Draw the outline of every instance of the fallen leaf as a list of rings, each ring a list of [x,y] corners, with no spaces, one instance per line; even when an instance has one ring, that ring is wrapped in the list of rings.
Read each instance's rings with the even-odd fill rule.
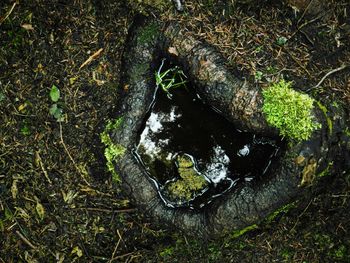
[[[20,26],[26,30],[31,31],[29,30],[34,30],[33,26],[30,24],[23,24]]]
[[[37,202],[36,207],[36,211],[41,221],[42,220],[43,220],[45,214],[45,210],[42,204],[38,201]]]
[[[78,78],[79,77],[73,77],[69,78],[69,81],[70,85],[73,85],[76,81]]]
[[[75,254],[80,258],[83,254],[82,250],[77,246],[75,247],[74,247],[71,253],[71,254]]]
[[[28,106],[27,103],[22,103],[24,104],[19,105],[18,110],[20,112],[24,112],[25,108]]]
[[[169,53],[173,55],[178,56],[178,53],[176,48],[174,47],[169,47],[168,50]]]
[[[49,94],[51,99],[53,102],[57,102],[59,100],[60,96],[60,91],[56,85],[55,87],[54,83],[52,86]]]
[[[303,165],[306,158],[303,156],[301,155],[295,158],[295,163],[298,165]]]

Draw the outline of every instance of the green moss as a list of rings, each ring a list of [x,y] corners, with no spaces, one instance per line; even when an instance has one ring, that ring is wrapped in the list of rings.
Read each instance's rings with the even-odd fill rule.
[[[286,82],[281,80],[263,91],[264,104],[262,109],[266,117],[268,124],[279,129],[281,135],[293,140],[300,141],[309,139],[314,130],[322,126],[314,120],[312,116],[313,105],[314,99],[305,94],[296,91],[291,88],[291,82]]]
[[[347,127],[344,132],[346,136],[350,138],[350,131],[348,127]]]
[[[170,246],[169,246],[165,248],[158,254],[163,258],[171,258],[173,256],[175,248],[174,250],[174,247]]]
[[[239,237],[248,232],[254,230],[258,228],[258,225],[256,224],[252,224],[254,225],[251,225],[239,230],[235,230],[232,234],[232,238],[236,238]]]
[[[292,202],[292,203],[287,204],[283,206],[276,210],[268,216],[266,218],[264,221],[269,224],[270,223],[279,215],[283,213],[286,213],[291,209],[295,207],[296,207],[296,202]]]
[[[205,188],[208,184],[204,177],[195,170],[193,161],[190,157],[186,155],[181,155],[183,156],[178,156],[177,160],[178,168],[178,172],[181,178],[180,179],[169,184],[167,189],[172,197],[177,198],[188,201],[194,197],[196,193]]]
[[[329,162],[327,166],[323,171],[318,174],[317,173],[317,177],[322,177],[330,175],[330,171],[333,166],[333,162]]]
[[[159,34],[159,30],[160,30],[159,26],[157,23],[153,22],[146,26],[142,28],[142,29],[138,36],[138,40],[141,44],[148,43],[155,39],[155,37]]]
[[[340,260],[344,260],[345,263],[345,260],[349,260],[350,258],[350,256],[348,252],[347,254],[347,249],[345,245],[341,244],[343,245],[341,245],[336,249],[332,250],[331,254],[335,259]]]
[[[193,161],[192,161],[190,157],[186,155],[184,155],[180,156],[182,155],[178,156],[177,160],[179,169],[189,168],[194,167]]]
[[[115,129],[118,129],[122,123],[123,122],[123,118],[122,117],[112,121],[108,121],[106,125],[105,129],[100,135],[101,142],[106,146],[104,153],[107,163],[106,162],[107,169],[112,175],[113,181],[118,182],[120,181],[120,178],[114,167],[114,161],[124,155],[126,149],[122,145],[113,143],[111,138],[110,137],[109,132]]]
[[[283,257],[283,258],[286,262],[290,262],[291,258],[292,258],[293,254],[290,248],[284,248],[280,253],[281,257]]]
[[[332,135],[333,129],[333,123],[331,119],[328,115],[327,113],[328,111],[326,107],[322,104],[320,103],[322,102],[317,101],[317,104],[319,108],[320,108],[324,115],[326,119],[329,131],[329,134]]]

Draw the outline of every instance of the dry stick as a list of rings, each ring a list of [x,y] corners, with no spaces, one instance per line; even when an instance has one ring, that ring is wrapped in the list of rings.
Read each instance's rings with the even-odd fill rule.
[[[311,76],[310,72],[306,69],[306,67],[299,62],[287,49],[286,52],[294,61],[295,62],[311,77]]]
[[[61,122],[59,122],[60,132],[60,139],[63,146],[67,154],[74,165],[74,166],[79,174],[86,184],[90,186],[90,184],[81,173],[80,169],[79,168],[74,160],[65,144],[63,138],[62,130],[62,126]]]
[[[301,214],[299,214],[295,223],[291,230],[292,231],[294,230],[300,219],[305,213],[313,201],[312,199],[308,204],[306,208],[303,210]]]
[[[314,18],[309,21],[307,21],[301,25],[299,25],[301,26],[297,25],[297,30],[293,32],[291,36],[287,39],[289,40],[291,39],[306,26],[316,21],[321,18],[321,15],[318,16]]]
[[[14,9],[17,4],[17,2],[14,2],[11,8],[10,9],[3,18],[0,18],[0,25],[8,18]]]
[[[117,232],[117,233],[119,237],[119,240],[118,240],[113,252],[111,258],[108,262],[109,263],[111,263],[115,258],[115,254],[117,250],[122,239],[122,237],[118,229]]]
[[[119,256],[117,256],[111,260],[116,260],[122,258],[133,255],[135,252],[130,252]]]
[[[89,64],[100,55],[103,50],[103,48],[100,48],[100,49],[90,56],[79,68],[79,70],[85,66]]]
[[[298,18],[297,25],[299,25],[299,24],[304,17],[306,13],[309,9],[314,0],[311,0],[305,9],[303,13],[299,19]]]
[[[40,152],[37,152],[37,156],[38,162],[45,176],[49,183],[50,184],[52,184],[52,182],[49,177],[48,174],[47,170],[46,170],[42,161],[42,159],[39,153]]]
[[[347,67],[349,66],[344,64],[343,65],[337,68],[330,71],[324,75],[321,79],[316,85],[312,87],[307,90],[308,91],[315,89],[316,89],[324,82],[326,78],[333,74],[346,68]]]
[[[22,233],[17,230],[16,229],[16,233],[22,240],[23,241],[30,247],[35,250],[38,248],[30,242]]]

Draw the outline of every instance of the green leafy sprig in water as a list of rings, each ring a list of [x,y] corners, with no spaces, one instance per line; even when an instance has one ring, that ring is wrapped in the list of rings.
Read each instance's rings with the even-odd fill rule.
[[[163,69],[165,59],[163,59],[158,71],[155,72],[155,76],[156,82],[157,87],[161,87],[163,91],[167,93],[168,97],[171,98],[170,90],[182,86],[184,86],[187,81],[185,80],[186,76],[182,70],[177,66],[175,66],[163,72],[162,71],[162,67]]]

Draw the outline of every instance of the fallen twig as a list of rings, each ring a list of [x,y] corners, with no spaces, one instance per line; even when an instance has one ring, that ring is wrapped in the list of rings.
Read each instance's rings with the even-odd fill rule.
[[[79,68],[79,70],[83,68],[85,66],[89,64],[100,55],[103,50],[103,48],[101,48],[93,54],[82,64],[81,65]]]
[[[16,229],[16,233],[20,238],[23,242],[24,242],[30,247],[35,250],[38,248],[30,242],[22,233],[17,230]]]
[[[291,231],[293,231],[297,225],[300,219],[305,213],[308,209],[311,204],[312,204],[313,200],[311,200],[306,207],[302,212],[303,213],[299,214],[293,227],[292,227]]]
[[[82,174],[81,171],[74,160],[65,144],[64,140],[63,139],[62,126],[61,122],[59,122],[60,132],[60,139],[61,143],[63,146],[68,156],[72,162],[77,171],[86,184],[90,186],[90,184],[85,178]]]
[[[321,79],[316,85],[312,87],[307,90],[308,91],[315,89],[316,89],[324,82],[326,78],[333,74],[346,68],[349,65],[345,65],[345,64],[337,68],[330,71],[324,75]]]
[[[0,25],[8,18],[13,11],[15,7],[17,4],[17,2],[14,2],[12,6],[8,12],[6,13],[4,17],[0,18]]]
[[[112,261],[117,260],[125,257],[131,256],[136,252],[130,252],[119,256],[117,256],[111,259],[111,260],[113,260],[109,262],[114,262]],[[134,256],[137,257],[139,257],[139,255]]]
[[[119,238],[112,254],[111,259],[107,262],[109,263],[113,262],[114,258],[115,258],[115,254],[118,248],[121,241],[122,241],[122,237],[118,229],[117,232]]]
[[[49,177],[48,174],[47,170],[45,168],[40,155],[39,151],[37,151],[36,154],[36,158],[44,174],[44,175],[48,181],[50,185],[51,183],[52,185],[52,182]]]
[[[322,17],[322,15],[318,15],[318,16],[308,21],[306,21],[306,22],[299,26],[299,22],[302,20],[300,18],[298,22],[297,23],[297,28],[288,39],[288,41],[292,39],[298,32],[301,32],[301,28],[302,29],[306,26],[311,24],[312,23],[316,21]]]
[[[297,27],[299,24],[302,20],[309,9],[311,5],[312,5],[314,0],[311,0],[303,12],[301,16],[298,20],[297,23]]]

